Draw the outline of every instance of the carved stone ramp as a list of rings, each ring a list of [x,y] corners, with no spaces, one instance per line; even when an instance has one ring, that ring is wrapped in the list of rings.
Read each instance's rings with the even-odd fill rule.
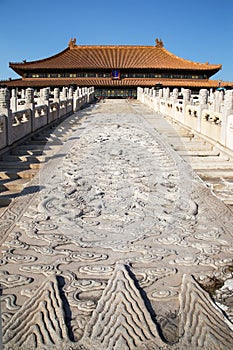
[[[0,281],[2,288],[2,316],[4,331],[4,350],[29,349],[93,350],[100,347],[104,350],[166,349],[181,350],[200,348],[209,349],[213,346],[226,350],[232,347],[232,273],[233,259],[232,232],[233,222],[232,213],[227,206],[214,196],[193,170],[168,143],[164,136],[155,129],[154,122],[158,128],[165,122],[136,101],[108,100],[82,112],[85,119],[32,181],[10,205],[0,218],[0,230],[2,239]]]

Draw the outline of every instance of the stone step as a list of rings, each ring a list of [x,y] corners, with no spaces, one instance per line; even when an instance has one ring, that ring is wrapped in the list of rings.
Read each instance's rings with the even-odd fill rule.
[[[202,172],[202,170],[223,170],[222,175],[220,176],[224,176],[224,171],[227,170],[232,171],[233,173],[233,166],[232,162],[222,161],[216,161],[206,162],[203,161],[199,163],[193,162],[191,162],[191,164],[194,170],[198,170],[198,171]]]
[[[173,140],[184,140],[186,142],[194,142],[194,140],[196,140],[193,135],[188,135],[172,134],[167,134],[166,132],[162,135],[164,135],[166,139],[170,141]]]
[[[0,180],[0,191],[1,193],[7,191],[11,191],[16,192],[14,191],[21,192],[23,188],[27,185],[30,180],[31,179],[18,179],[16,180],[11,181],[9,180]]]
[[[41,147],[29,146],[27,144],[27,147],[20,146],[11,150],[11,154],[16,155],[41,155],[46,154],[46,155],[55,153],[60,147],[61,146],[53,146],[53,148],[50,147],[50,145],[48,145],[45,147]]]
[[[18,169],[6,168],[0,170],[0,179],[8,179],[15,180],[19,178],[30,179],[31,179],[35,176],[37,172],[36,169],[26,169],[28,170],[22,169]]]
[[[158,132],[166,137],[170,138],[171,137],[180,137],[189,138],[189,139],[194,137],[194,135],[192,133],[179,131],[179,130],[167,128],[162,129],[160,128],[156,128]]]
[[[205,158],[203,157],[214,156],[218,156],[220,155],[220,151],[214,150],[216,151],[212,150],[208,151],[209,150],[203,151],[205,150],[201,151],[193,151],[185,150],[183,151],[178,151],[179,155],[182,157],[189,156],[193,157],[194,156],[199,156]]]
[[[41,163],[37,162],[38,163],[33,163],[21,161],[17,162],[5,161],[0,161],[0,169],[5,169],[3,168],[12,169],[40,169],[42,165]]]
[[[199,143],[193,144],[190,142],[191,143],[187,143],[176,145],[171,144],[172,147],[177,151],[209,151],[207,150],[211,151],[213,146],[209,144],[201,144]]]
[[[188,155],[190,156],[183,156],[181,157],[187,161],[192,164],[197,164],[195,163],[201,162],[201,164],[207,164],[212,163],[223,162],[231,164],[231,162],[229,162],[229,157],[225,156],[192,156]]]
[[[224,171],[221,171],[217,169],[210,170],[210,169],[201,169],[197,171],[198,175],[205,181],[207,182],[212,181],[215,179],[223,179],[221,178],[233,179],[233,169],[224,169]]]
[[[34,154],[41,154],[43,153],[45,148],[44,146],[33,145],[22,145],[17,147],[16,147],[12,149],[10,153],[14,155]]]
[[[30,162],[34,163],[39,162],[37,163],[42,163],[50,159],[51,157],[52,156],[42,155],[28,155],[30,154],[22,155],[13,155],[9,154],[11,155],[6,155],[2,157],[3,162],[4,161],[15,162],[19,161],[18,162],[24,161],[22,162]]]

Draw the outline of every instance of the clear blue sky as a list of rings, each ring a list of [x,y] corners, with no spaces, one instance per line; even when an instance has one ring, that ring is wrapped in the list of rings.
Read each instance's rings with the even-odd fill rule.
[[[221,79],[225,81],[233,81],[233,0],[105,0],[55,0],[0,0],[1,33],[0,38],[0,79],[5,79],[19,77],[12,70],[8,68],[9,62],[20,62],[24,59],[30,61],[48,57],[61,51],[66,48],[71,37],[77,37],[77,43],[82,45],[99,44],[154,45],[156,37],[161,38],[166,48],[178,56],[197,62],[222,63],[222,71],[213,76],[213,79]]]

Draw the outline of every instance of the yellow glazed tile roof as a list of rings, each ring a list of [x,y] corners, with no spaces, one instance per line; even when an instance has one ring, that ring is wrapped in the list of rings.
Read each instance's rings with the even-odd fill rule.
[[[40,69],[102,69],[166,69],[205,70],[209,71],[213,70],[217,71],[222,68],[220,64],[213,64],[193,62],[179,57],[170,52],[162,46],[89,46],[71,45],[63,51],[53,56],[41,60],[19,63],[10,63],[11,68],[18,72]]]

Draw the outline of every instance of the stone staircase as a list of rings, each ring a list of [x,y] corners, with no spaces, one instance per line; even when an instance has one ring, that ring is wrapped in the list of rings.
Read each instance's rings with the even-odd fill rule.
[[[208,139],[199,135],[199,134],[190,129],[167,117],[164,117],[157,113],[155,122],[150,116],[145,117],[156,129],[177,152],[185,161],[189,163],[195,171],[210,188],[214,194],[232,209],[233,207],[233,152],[224,148],[220,145],[215,144]]]
[[[38,172],[41,167],[54,156],[63,144],[76,129],[80,127],[83,114],[79,113],[80,114],[74,114],[59,124],[54,124],[49,126],[45,129],[33,135],[22,144],[18,144],[8,152],[1,155],[0,160],[0,216],[15,197],[18,197],[23,189],[28,186],[32,179]]]

